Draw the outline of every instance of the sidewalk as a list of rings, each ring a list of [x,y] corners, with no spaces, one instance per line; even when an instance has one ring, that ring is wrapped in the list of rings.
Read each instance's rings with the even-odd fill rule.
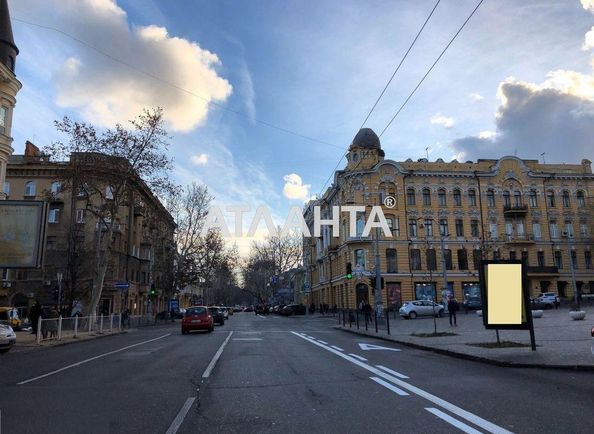
[[[86,334],[81,334],[75,338],[71,336],[64,337],[60,340],[55,339],[47,340],[43,340],[38,344],[36,341],[36,335],[24,331],[22,332],[16,332],[17,340],[12,351],[21,351],[27,348],[31,349],[38,348],[44,348],[63,345],[91,340],[103,337],[116,335],[121,333],[125,333],[130,329],[122,329],[122,331],[114,330],[112,334],[108,331],[100,334],[94,334],[90,335]]]
[[[533,367],[588,370],[594,370],[594,356],[591,352],[592,339],[589,333],[594,323],[594,307],[589,306],[582,309],[587,312],[585,321],[575,321],[570,318],[568,309],[546,310],[542,318],[535,318],[534,323],[537,351],[531,351],[529,331],[499,331],[500,340],[522,343],[529,346],[514,348],[487,348],[469,345],[479,343],[496,343],[496,330],[485,330],[481,318],[474,312],[458,314],[458,327],[450,327],[447,317],[437,319],[437,332],[455,332],[456,336],[428,337],[411,336],[415,334],[433,333],[434,329],[433,319],[429,317],[406,320],[390,316],[391,335],[387,334],[386,330],[381,330],[376,334],[375,327],[370,325],[366,333],[363,321],[358,331],[354,322],[350,328],[348,321],[345,327],[341,325],[335,328],[363,335],[375,337],[430,351],[507,367]]]

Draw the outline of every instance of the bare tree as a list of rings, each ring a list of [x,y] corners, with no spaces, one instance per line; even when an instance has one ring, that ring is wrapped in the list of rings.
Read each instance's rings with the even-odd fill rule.
[[[91,313],[95,312],[101,296],[105,277],[111,258],[115,226],[122,222],[124,209],[135,202],[134,190],[147,186],[152,193],[162,195],[175,189],[168,176],[173,164],[167,155],[169,137],[163,127],[162,109],[145,110],[134,120],[130,121],[130,129],[118,124],[112,129],[108,129],[100,133],[91,125],[72,121],[66,117],[61,121],[56,121],[56,128],[68,137],[68,142],[57,141],[44,150],[53,159],[64,161],[69,158],[69,162],[61,173],[62,188],[77,196],[77,200],[84,201],[86,212],[94,217],[97,223],[94,265],[93,270],[93,284],[88,308]]]
[[[284,272],[296,267],[302,263],[302,256],[303,252],[302,243],[302,236],[297,233],[289,233],[291,234],[269,236],[262,242],[253,242],[252,247],[253,257],[259,259],[267,261],[273,264],[273,271],[277,276]],[[278,232],[280,233],[280,227]]]
[[[252,252],[242,269],[243,277],[243,290],[258,301],[259,304],[265,304],[272,295],[271,279],[275,272],[275,264],[271,260],[257,256],[257,252]]]

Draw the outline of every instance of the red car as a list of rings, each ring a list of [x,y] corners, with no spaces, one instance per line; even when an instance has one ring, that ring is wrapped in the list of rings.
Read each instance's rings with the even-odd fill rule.
[[[210,315],[207,307],[203,306],[194,306],[187,308],[184,316],[182,320],[181,329],[182,334],[186,334],[194,330],[205,330],[211,333],[214,329],[214,324],[212,316]]]

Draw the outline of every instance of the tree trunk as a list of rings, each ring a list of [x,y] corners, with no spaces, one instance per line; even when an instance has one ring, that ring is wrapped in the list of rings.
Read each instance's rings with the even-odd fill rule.
[[[93,286],[91,294],[91,300],[89,306],[89,315],[95,314],[100,300],[101,298],[104,281],[111,253],[111,241],[113,234],[113,221],[108,225],[107,235],[104,239],[100,225],[98,230],[99,234],[98,235],[99,239],[97,245],[97,269],[93,278]],[[102,246],[106,238],[107,242],[106,248],[103,251]]]

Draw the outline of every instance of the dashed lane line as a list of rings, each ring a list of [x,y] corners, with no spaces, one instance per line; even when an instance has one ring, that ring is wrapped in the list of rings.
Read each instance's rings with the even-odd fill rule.
[[[204,372],[202,376],[202,378],[208,378],[214,368],[224,349],[231,337],[233,333],[233,331],[231,331],[225,340],[215,354]]]
[[[377,377],[370,377],[370,379],[383,386],[396,393],[401,396],[407,396],[410,394],[397,387],[392,384],[385,381]]]
[[[166,432],[166,434],[175,434],[178,430],[183,422],[188,412],[192,406],[196,398],[194,397],[189,397],[181,408],[170,426]]]
[[[351,353],[349,353],[349,356],[353,357],[361,361],[367,361],[367,359],[361,356]]]
[[[381,365],[376,365],[376,367],[396,377],[404,379],[409,379],[409,377],[405,375],[393,370]]]
[[[333,345],[331,345],[331,348],[335,349],[335,350],[343,352],[345,350],[341,348]]]
[[[424,409],[433,414],[439,418],[461,430],[466,433],[471,434],[482,434],[481,432],[462,422],[461,422],[447,414],[435,408],[426,408]]]

